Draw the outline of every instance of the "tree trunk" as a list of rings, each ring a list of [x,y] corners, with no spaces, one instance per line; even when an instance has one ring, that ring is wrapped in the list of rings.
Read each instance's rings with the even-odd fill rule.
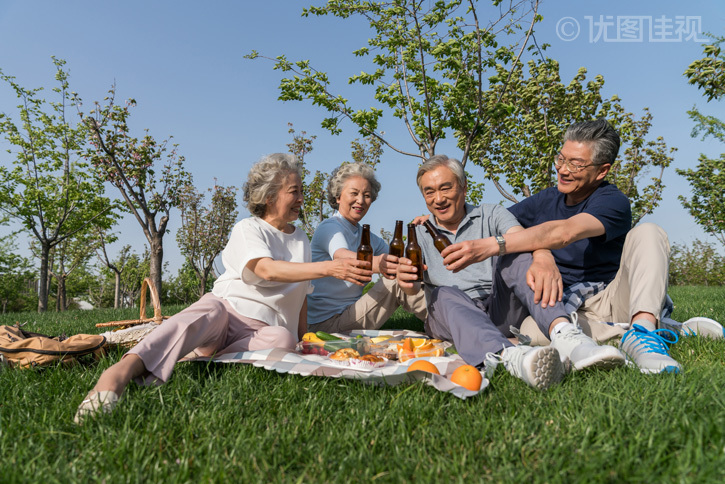
[[[118,271],[114,271],[115,278],[114,301],[114,309],[118,309],[120,306],[121,293],[120,289],[121,283],[121,273]]]
[[[66,280],[65,276],[61,275],[58,279],[57,302],[56,306],[58,311],[66,311],[68,306],[67,301]]]
[[[204,296],[205,292],[206,283],[207,279],[206,275],[202,275],[199,279],[200,279],[199,292],[199,299]]]
[[[150,243],[151,244],[150,253],[150,278],[154,285],[155,285],[161,299],[162,287],[163,253],[163,233],[159,233],[154,236]]]
[[[50,248],[48,244],[41,244],[41,261],[39,277],[38,302],[38,312],[42,313],[47,311],[48,295],[48,264]]]

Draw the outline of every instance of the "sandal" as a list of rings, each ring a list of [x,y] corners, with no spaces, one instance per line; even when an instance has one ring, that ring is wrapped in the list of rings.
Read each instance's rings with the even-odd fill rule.
[[[119,397],[114,391],[99,391],[101,392],[89,393],[79,406],[74,418],[74,423],[81,425],[86,418],[95,416],[100,413],[111,413],[119,401]]]

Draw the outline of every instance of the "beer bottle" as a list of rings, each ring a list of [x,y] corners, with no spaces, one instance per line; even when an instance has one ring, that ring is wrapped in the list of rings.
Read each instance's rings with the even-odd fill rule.
[[[450,240],[436,228],[430,220],[426,220],[424,223],[425,228],[429,233],[433,239],[434,245],[439,252],[442,252],[447,246],[451,245]]]
[[[361,242],[357,250],[357,260],[370,262],[370,270],[372,270],[373,255],[373,251],[370,240],[370,226],[366,224],[363,227],[362,233]]]
[[[405,248],[405,257],[411,260],[412,264],[417,268],[417,281],[423,281],[423,262],[422,251],[418,243],[414,224],[408,224],[408,237],[407,244]]]
[[[398,257],[403,257],[404,253],[405,247],[402,236],[403,226],[403,221],[399,220],[396,220],[394,233],[393,238],[389,245],[389,254]]]

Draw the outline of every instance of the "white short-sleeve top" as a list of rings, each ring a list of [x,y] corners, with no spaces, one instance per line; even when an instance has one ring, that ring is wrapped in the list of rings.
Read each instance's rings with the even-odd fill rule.
[[[262,321],[272,326],[283,326],[296,336],[299,319],[299,314],[306,296],[312,289],[309,281],[291,283],[267,281],[259,277],[245,266],[252,260],[263,258],[302,263],[311,261],[311,252],[308,237],[301,229],[297,228],[290,234],[284,233],[258,217],[251,217],[242,220],[234,226],[228,243],[222,253],[222,261],[226,271],[216,280],[212,291],[214,295],[228,300],[239,314]]]

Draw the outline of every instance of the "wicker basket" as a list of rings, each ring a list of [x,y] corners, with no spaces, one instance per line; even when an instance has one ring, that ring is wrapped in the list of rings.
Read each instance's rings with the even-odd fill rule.
[[[149,278],[145,278],[142,284],[140,299],[140,319],[114,321],[103,323],[97,323],[95,327],[104,328],[115,328],[103,334],[107,340],[107,345],[112,347],[121,346],[119,347],[129,348],[133,347],[168,317],[162,315],[158,292],[153,283]],[[152,318],[146,318],[146,300],[147,290],[150,290],[154,313]]]
[[[161,310],[160,301],[158,292],[153,283],[149,278],[145,278],[142,284],[140,299],[140,318],[132,320],[122,320],[96,324],[96,327],[128,327],[140,324],[152,322],[156,324],[161,324],[164,319],[168,319],[168,316],[163,316]],[[146,296],[147,290],[150,290],[154,312],[154,316],[151,318],[146,318]]]

